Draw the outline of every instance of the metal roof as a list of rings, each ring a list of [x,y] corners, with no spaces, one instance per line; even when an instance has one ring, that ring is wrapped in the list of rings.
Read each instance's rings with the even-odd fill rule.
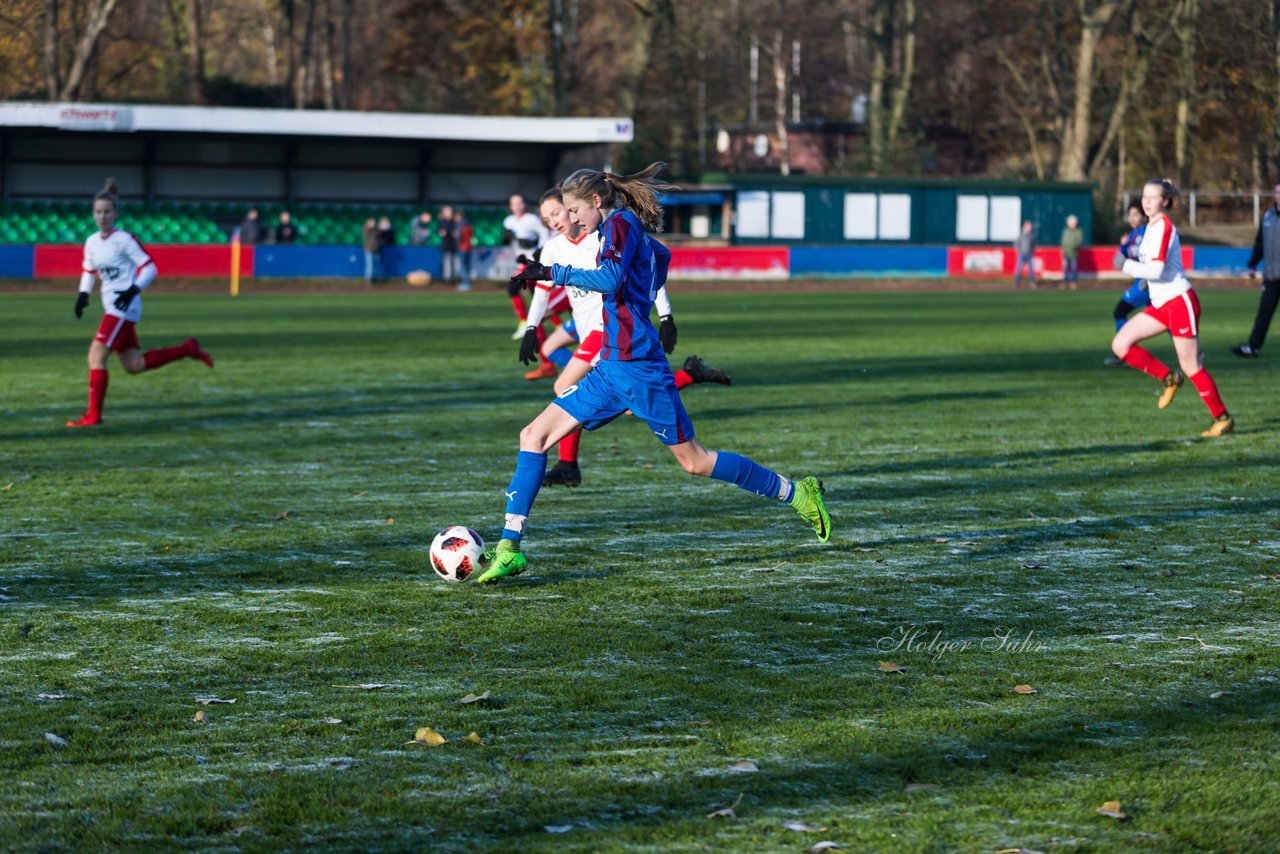
[[[633,140],[634,124],[629,117],[528,117],[406,113],[120,104],[0,102],[0,128],[50,128],[68,131],[147,132],[400,139],[450,140],[472,142],[509,142],[561,144],[624,143]]]

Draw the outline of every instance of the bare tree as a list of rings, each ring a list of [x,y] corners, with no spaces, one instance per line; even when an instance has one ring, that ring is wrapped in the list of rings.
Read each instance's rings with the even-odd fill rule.
[[[1179,5],[1179,15],[1174,19],[1173,28],[1179,41],[1178,72],[1178,93],[1175,129],[1175,163],[1180,184],[1185,185],[1190,182],[1191,158],[1191,123],[1197,71],[1195,60],[1197,35],[1196,30],[1198,10],[1198,0],[1187,0]]]
[[[1076,48],[1073,107],[1070,120],[1065,123],[1057,176],[1060,180],[1084,181],[1087,156],[1090,143],[1094,93],[1096,86],[1095,62],[1098,46],[1104,31],[1117,12],[1134,0],[1103,0],[1090,8],[1088,0],[1079,0],[1081,31]]]
[[[92,0],[85,10],[85,23],[83,32],[77,44],[71,64],[57,97],[61,100],[75,100],[79,98],[88,68],[97,50],[100,38],[107,26],[118,0]],[[54,14],[45,19],[52,23],[57,24],[55,7]],[[56,35],[54,42],[56,63]]]

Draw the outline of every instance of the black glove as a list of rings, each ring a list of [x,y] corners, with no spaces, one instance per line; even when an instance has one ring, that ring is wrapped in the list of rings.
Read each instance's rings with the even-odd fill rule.
[[[133,285],[118,294],[113,304],[116,309],[123,312],[127,311],[133,300],[142,290],[136,285]]]
[[[524,267],[512,277],[512,281],[529,282],[544,281],[551,280],[551,272],[549,268],[536,261],[531,261]]]
[[[79,292],[75,304],[75,315],[77,319],[81,318],[85,309],[88,305],[89,301],[89,294],[84,292]]]
[[[538,361],[538,353],[539,345],[536,327],[529,326],[526,330],[520,346],[519,354],[519,358],[522,363],[526,365],[532,364]]]
[[[672,315],[660,316],[660,323],[658,332],[663,351],[668,355],[672,353],[676,347],[677,341],[677,328]]]

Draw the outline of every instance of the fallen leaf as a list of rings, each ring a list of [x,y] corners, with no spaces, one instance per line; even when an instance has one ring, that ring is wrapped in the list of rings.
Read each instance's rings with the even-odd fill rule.
[[[1029,570],[1046,569],[1047,565],[1041,563],[1029,562],[1024,562],[1021,566],[1022,569]]]
[[[469,704],[489,700],[491,695],[487,689],[483,694],[477,695],[473,693],[469,693],[458,700],[459,704]]]
[[[69,699],[69,695],[42,693],[37,694],[38,699],[49,700],[62,700]]]
[[[1234,692],[1224,690],[1217,691],[1213,692],[1208,696],[1212,699],[1217,699],[1226,696],[1230,695]]]
[[[418,743],[430,746],[439,746],[448,742],[445,738],[429,727],[419,727],[416,732],[414,739],[406,744]]]
[[[1122,811],[1121,802],[1117,801],[1107,801],[1100,807],[1096,809],[1096,812],[1101,815],[1114,818],[1123,821],[1129,817]]]
[[[335,560],[334,563],[337,566],[347,566],[352,565],[353,562],[348,560]]]
[[[477,732],[473,731],[461,740],[478,745],[483,745],[483,742]]]
[[[733,820],[737,818],[736,809],[743,799],[744,793],[739,793],[738,797],[731,806],[708,813],[706,817],[709,819],[728,819]]]
[[[10,491],[15,484],[11,482],[1,487],[0,486],[0,490],[5,491]]]
[[[1022,695],[1028,695],[1038,693],[1038,690],[1027,684],[1014,685],[1013,692]]]
[[[46,732],[42,735],[49,743],[56,747],[60,748],[69,746],[69,743],[61,737],[53,733]]]
[[[289,510],[283,510],[274,515],[273,519],[278,521],[287,520],[289,514]]]
[[[341,719],[327,716],[322,719],[326,724],[337,725],[345,722]]]
[[[552,825],[544,826],[544,830],[549,833],[556,834],[567,833],[573,829],[573,825]]]
[[[754,773],[759,771],[758,765],[754,761],[748,760],[742,760],[732,764],[728,769],[732,773]]]
[[[878,666],[879,671],[883,673],[898,673],[905,672],[906,668],[895,663],[887,661],[880,661]]]
[[[229,699],[211,698],[213,697],[205,698],[197,697],[194,701],[201,705],[220,704],[234,704],[238,701],[235,698]]]
[[[833,850],[844,850],[844,846],[828,840],[819,842],[807,849],[806,850],[807,854],[821,854],[821,852]]]
[[[350,688],[370,691],[385,688],[390,686],[386,683],[360,683],[362,684],[342,685],[334,685],[331,687],[340,688]]]
[[[856,546],[852,548],[854,552],[863,553],[873,552],[877,550],[875,548],[867,547]]]
[[[713,726],[713,721],[709,720],[699,720],[697,721],[692,721],[688,723],[688,726],[693,727],[708,727]]]
[[[824,832],[828,830],[827,828],[796,821],[788,821],[783,823],[783,828],[790,831],[801,832]]]
[[[197,710],[192,720],[197,723],[206,723],[207,721],[206,715],[204,710]]]
[[[905,786],[904,791],[908,792],[925,791],[931,791],[941,789],[940,784],[924,783],[913,783]]]
[[[1043,853],[1035,850],[1022,848],[1008,848],[1004,849],[999,849],[994,852],[994,854],[1043,854]]]
[[[943,538],[934,538],[934,542],[938,544],[945,544],[951,542],[950,538],[941,537]]]
[[[387,517],[384,524],[391,525],[389,524],[394,524],[394,518],[392,517]]]

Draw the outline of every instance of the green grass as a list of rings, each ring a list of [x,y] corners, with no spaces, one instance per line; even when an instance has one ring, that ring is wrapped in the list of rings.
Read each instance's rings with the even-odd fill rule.
[[[13,851],[153,849],[799,851],[827,838],[853,851],[1274,851],[1280,831],[1275,765],[1280,724],[1277,356],[1245,363],[1226,352],[1249,328],[1255,293],[1203,290],[1206,356],[1240,432],[1220,441],[1196,438],[1211,420],[1189,384],[1168,411],[1156,412],[1157,383],[1130,370],[1102,368],[1116,293],[678,293],[681,347],[729,370],[735,385],[689,388],[684,397],[703,444],[748,455],[789,475],[820,474],[836,524],[832,544],[821,547],[790,510],[722,483],[689,480],[639,422],[625,418],[583,441],[584,486],[541,493],[526,540],[531,572],[494,590],[436,581],[423,555],[438,528],[464,523],[496,538],[519,429],[548,401],[551,384],[522,381],[505,296],[431,293],[147,296],[144,346],[167,346],[195,333],[218,360],[215,372],[188,360],[136,378],[114,369],[103,429],[65,430],[84,405],[84,354],[94,321],[74,322],[68,294],[0,294],[8,321],[0,356],[0,848]],[[451,739],[441,748],[406,744],[423,725]],[[1126,822],[1095,814],[1108,800],[1122,801]],[[828,828],[818,833],[783,830],[785,820]],[[493,701],[462,706],[459,697],[487,690]],[[197,706],[195,697],[235,698],[235,705]],[[705,817],[739,799],[734,820]],[[385,682],[377,692],[333,686]]]

